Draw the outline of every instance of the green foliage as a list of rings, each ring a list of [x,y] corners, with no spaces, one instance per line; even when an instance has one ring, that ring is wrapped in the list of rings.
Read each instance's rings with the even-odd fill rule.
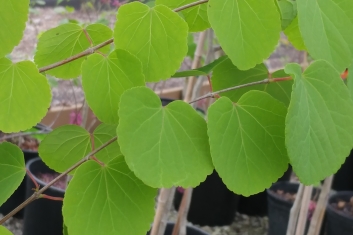
[[[252,1],[246,0],[240,1],[232,0],[228,1],[210,0],[208,11],[209,20],[222,47],[234,64],[241,70],[246,70],[251,68],[260,63],[271,54],[278,42],[280,35],[281,27],[280,16],[273,0]],[[257,26],[255,30],[253,26]]]
[[[97,117],[102,121],[108,123],[118,123],[118,110],[120,98],[124,91],[136,86],[144,86],[145,82],[141,63],[136,57],[125,51],[120,49],[114,51],[107,57],[98,54],[94,54],[88,57],[88,59],[82,65],[83,70],[82,77],[83,88],[87,102]]]
[[[19,43],[22,38],[28,16],[29,6],[29,0],[8,1],[4,0],[5,1],[1,1],[0,14],[0,23],[1,27],[0,34],[0,58],[4,57],[6,54],[10,53],[15,46]]]
[[[264,92],[256,91],[250,91],[241,97],[237,103],[232,103],[230,99],[223,97],[219,99],[209,108],[208,115],[208,133],[210,140],[211,153],[213,162],[216,170],[228,188],[238,194],[248,196],[262,191],[282,176],[288,167],[288,159],[285,147],[285,123],[286,109],[283,104]]]
[[[18,147],[10,143],[5,142],[0,144],[0,170],[1,168],[0,175],[0,205],[2,205],[12,194],[18,187],[22,181],[26,173],[24,160],[23,153]],[[3,228],[2,231],[0,226],[0,233],[5,230]]]
[[[316,59],[323,59],[327,61],[335,67],[340,73],[349,66],[353,57],[352,53],[353,51],[353,19],[352,13],[347,11],[353,8],[353,1],[331,0],[319,0],[315,1],[297,0],[299,25],[304,41],[306,47],[311,56]]]
[[[174,186],[193,187],[204,181],[207,175],[212,173],[213,168],[210,156],[206,124],[205,120],[189,105],[181,101],[175,101],[162,108],[160,99],[153,91],[147,88],[141,87],[126,91],[122,96],[119,110],[120,122],[117,131],[119,137],[118,141],[122,152],[130,169],[145,183],[153,187],[170,187]]]
[[[295,17],[291,23],[284,31],[285,35],[289,38],[288,39],[294,47],[298,50],[307,50],[304,43],[298,24],[298,17]]]
[[[144,185],[129,169],[122,156],[114,159],[105,166],[101,166],[97,163],[93,161],[86,162],[78,168],[66,191],[63,209],[64,220],[70,235],[79,235],[84,234],[88,235],[105,234],[146,234],[154,215],[154,206],[157,190]]]
[[[146,82],[156,82],[162,79],[167,79],[178,70],[188,50],[187,46],[188,28],[187,24],[179,15],[168,8],[161,5],[151,8],[139,2],[135,2],[124,5],[118,9],[117,20],[114,31],[114,39],[117,43],[115,48],[127,50],[141,60]]]
[[[0,226],[0,235],[13,235],[8,229],[2,226]]]
[[[94,138],[94,148],[98,148],[99,147],[111,139],[116,136],[116,130],[117,126],[115,125],[108,124],[102,123],[95,129],[93,134]],[[120,148],[117,142],[114,142],[99,152],[95,155],[100,161],[106,162],[106,163],[115,158],[122,155],[120,151]]]
[[[286,72],[293,75],[294,79],[294,83],[291,101],[286,119],[286,144],[291,163],[294,170],[302,183],[309,185],[313,184],[336,172],[349,154],[353,146],[353,125],[353,102],[350,97],[347,87],[344,84],[336,70],[328,62],[320,60],[311,64],[303,74],[299,65],[295,64],[288,64],[285,69]]]
[[[107,26],[99,24],[94,24],[83,27],[77,24],[71,23],[67,23],[46,31],[39,39],[37,50],[34,59],[38,67],[43,67],[68,58],[81,52],[93,46],[103,42],[111,38],[112,36],[112,31]],[[60,67],[55,68],[48,71],[46,73],[60,78],[69,79],[78,77],[81,73],[81,65],[85,58],[83,57]],[[103,53],[109,53],[109,45],[99,50]]]
[[[289,0],[277,0],[279,1],[274,1],[277,3],[279,10],[281,14],[282,24],[282,30],[286,29],[291,23],[295,18],[297,14],[296,3],[295,1]]]
[[[31,61],[25,61],[14,64],[8,58],[1,58],[0,63],[0,130],[4,132],[17,132],[29,129],[39,123],[46,113],[51,101],[51,94],[49,85],[45,76],[41,75],[38,71],[36,66]]]

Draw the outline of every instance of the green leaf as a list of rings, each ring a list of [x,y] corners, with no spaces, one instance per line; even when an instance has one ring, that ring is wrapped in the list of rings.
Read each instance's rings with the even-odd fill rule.
[[[41,121],[41,120],[46,114],[51,102],[51,94],[50,87],[45,76],[41,75],[35,65],[29,61],[25,61],[15,64],[6,58],[2,58],[0,61],[0,130],[4,132],[18,132],[34,126]]]
[[[175,74],[171,76],[174,78],[182,77],[197,76],[207,75],[211,73],[214,68],[219,64],[228,59],[228,56],[223,56],[215,60],[211,63],[202,67],[196,69],[183,71],[175,73]]]
[[[288,159],[285,147],[285,137],[284,137],[286,109],[284,105],[264,92],[258,91],[249,91],[241,97],[237,103],[233,104],[230,99],[223,97],[217,100],[208,110],[208,134],[210,139],[211,155],[216,170],[228,188],[238,194],[248,196],[262,191],[267,188],[280,177],[281,177],[288,167]]]
[[[296,64],[288,64],[285,68],[286,73],[292,74],[294,78],[294,83],[291,101],[286,119],[286,144],[290,160],[294,170],[301,182],[307,185],[313,184],[336,172],[349,154],[353,146],[353,102],[350,98],[349,92],[342,80],[338,72],[327,62],[322,60],[316,61],[309,66],[306,71],[302,74],[300,65]]]
[[[263,64],[256,65],[256,67],[246,71],[242,71],[232,64],[229,58],[215,67],[211,80],[212,82],[212,87],[213,91],[217,91],[249,83],[263,80],[269,77],[269,73],[265,65]],[[266,84],[262,84],[254,85],[237,89],[222,93],[220,93],[220,96],[224,96],[230,98],[233,102],[237,102],[242,95],[251,90],[258,90],[265,91],[283,103],[288,106],[290,100],[291,88],[294,81],[283,81],[279,82],[273,82]],[[274,78],[288,77],[289,76],[280,70],[272,74],[271,77]]]
[[[156,82],[162,79],[168,79],[171,75],[175,73],[180,66],[187,52],[187,46],[188,28],[186,23],[179,15],[168,8],[161,5],[151,8],[139,2],[133,2],[119,7],[114,33],[114,39],[116,43],[116,48],[125,49],[140,59],[143,65],[143,71],[147,82]]]
[[[47,165],[52,169],[58,172],[63,172],[87,155],[91,150],[91,141],[90,134],[86,130],[79,126],[75,125],[66,125],[57,128],[47,135],[41,143],[38,149],[39,155],[45,163]]]
[[[266,58],[274,51],[280,37],[281,25],[280,16],[276,6],[273,0],[265,0],[257,1],[245,0],[241,1],[235,0],[227,0],[223,1],[215,0],[210,0],[208,6],[208,14],[211,25],[214,30],[219,42],[223,49],[235,65],[242,70],[247,70],[262,62]]]
[[[13,235],[13,233],[12,233],[6,228],[4,226],[0,226],[0,235]]]
[[[114,125],[102,123],[94,130],[94,144],[95,149],[99,147],[110,140],[116,136],[116,131],[117,125]],[[94,155],[101,161],[106,162],[106,163],[115,158],[122,155],[120,151],[120,148],[117,141],[113,142],[115,143],[112,143]]]
[[[70,235],[93,235],[100,234],[109,235],[124,234],[145,235],[153,221],[155,198],[158,191],[145,185],[138,179],[134,175],[129,169],[124,161],[123,157],[118,157],[113,160],[103,167],[93,161],[88,161],[78,168],[66,191],[63,208],[64,221],[67,226]]]
[[[296,2],[291,0],[279,0],[275,2],[277,3],[281,14],[282,26],[282,30],[286,29],[291,23],[297,15],[297,13]]]
[[[307,50],[304,43],[298,24],[298,17],[295,17],[295,18],[292,22],[284,31],[284,32],[288,39],[294,47],[298,50]]]
[[[348,87],[351,99],[353,100],[353,65],[352,63],[348,70],[347,84],[347,88]]]
[[[84,51],[89,48],[105,41],[112,37],[112,33],[111,29],[104,25],[100,24],[91,24],[84,28],[77,24],[68,23],[46,31],[39,39],[37,50],[34,59],[39,68],[61,61]],[[78,77],[81,73],[81,65],[85,58],[86,57],[81,58],[59,67],[47,71],[46,73],[60,78],[69,79]],[[99,51],[103,53],[109,53],[109,46],[103,47]],[[86,32],[92,42],[92,46],[86,35]]]
[[[351,64],[353,48],[353,22],[349,17],[345,11],[348,9],[353,9],[353,1],[331,0],[317,0],[313,1],[303,0],[297,0],[299,26],[306,47],[311,56],[316,59],[324,59],[333,65],[340,73]]]
[[[130,89],[123,94],[121,98],[121,102],[119,111],[120,121],[117,129],[119,145],[129,167],[136,175],[139,178],[147,184],[153,187],[170,187],[174,186],[191,187],[197,186],[200,182],[204,181],[207,175],[212,173],[213,167],[210,156],[206,124],[204,119],[187,103],[180,101],[175,101],[162,108],[160,98],[151,90],[144,87]]]
[[[23,0],[9,1],[5,0],[1,1],[0,14],[1,18],[0,19],[1,30],[0,31],[0,58],[4,57],[7,54],[11,52],[14,47],[18,44],[22,38],[28,17],[29,4],[29,0]]]
[[[136,86],[145,86],[144,76],[142,72],[142,66],[140,61],[134,56],[123,50],[116,50],[107,57],[98,54],[94,54],[88,57],[88,59],[82,64],[82,82],[86,100],[88,104],[98,118],[103,122],[114,124],[114,123],[118,123],[118,110],[120,99],[120,97],[124,91]]]
[[[191,32],[196,32],[203,31],[210,27],[210,25],[208,21],[207,10],[207,4],[200,4],[183,10],[182,9],[181,13],[184,17],[186,22],[188,23],[190,33]],[[192,0],[181,0],[183,1],[177,0],[156,0],[156,5],[160,5],[162,4],[169,7],[169,8],[173,9],[192,3],[196,1]]]
[[[197,46],[194,40],[193,34],[189,33],[188,38],[188,49],[187,56],[189,56],[192,60],[194,57],[194,56],[196,49]]]
[[[1,187],[0,194],[0,206],[11,196],[21,183],[26,173],[24,158],[23,153],[21,149],[15,145],[7,142],[0,143],[0,189]]]
[[[41,134],[42,130],[35,128],[37,127],[33,127],[29,129],[24,132],[31,133],[37,133],[35,134],[30,134],[31,137],[36,139],[40,142],[44,139],[47,134],[48,133],[42,133]]]

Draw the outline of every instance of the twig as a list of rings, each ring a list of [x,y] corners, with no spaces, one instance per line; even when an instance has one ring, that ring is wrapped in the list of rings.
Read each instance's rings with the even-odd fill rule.
[[[163,188],[159,191],[158,201],[156,213],[154,219],[153,225],[151,231],[151,235],[155,235],[164,234],[165,226],[163,230],[161,224],[161,223],[163,216],[163,215],[165,212],[165,208],[169,197],[171,197],[171,192],[174,190]]]
[[[290,216],[287,231],[286,235],[294,235],[295,233],[295,229],[296,227],[299,214],[301,202],[303,196],[304,186],[303,184],[300,184],[298,190],[294,203],[290,211]]]
[[[4,141],[8,139],[19,137],[31,135],[38,134],[46,134],[50,132],[51,131],[45,130],[41,130],[43,131],[31,132],[22,132],[9,135],[3,136],[5,137],[0,138],[0,142]]]
[[[311,197],[313,187],[311,186],[304,186],[304,189],[302,201],[299,215],[298,222],[295,235],[303,235],[305,231],[305,226],[307,221],[307,217],[309,205]]]
[[[174,227],[172,235],[186,235],[186,229],[187,217],[189,210],[190,205],[193,191],[193,188],[189,188],[185,190],[182,198],[181,203],[179,207],[177,220]]]
[[[118,139],[115,137],[110,140],[102,145],[101,146],[90,153],[82,159],[76,163],[64,172],[62,173],[54,179],[39,190],[35,192],[26,200],[8,214],[1,219],[0,221],[0,225],[1,225],[7,220],[11,217],[30,203],[37,199],[41,197],[41,194],[58,181],[65,176],[85,162],[89,160],[91,156],[95,155],[97,153]]]
[[[194,2],[180,7],[173,10],[176,12],[178,12],[194,6],[200,5],[201,4],[206,3],[209,1],[207,0],[203,0],[195,2]]]

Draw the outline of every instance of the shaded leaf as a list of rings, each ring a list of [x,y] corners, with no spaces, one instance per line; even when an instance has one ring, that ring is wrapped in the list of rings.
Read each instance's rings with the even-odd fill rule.
[[[77,170],[66,191],[65,196],[63,210],[64,220],[70,235],[91,235],[102,234],[109,235],[124,234],[145,235],[149,229],[154,215],[154,207],[157,190],[149,187],[145,185],[138,179],[134,175],[129,169],[121,156],[111,161],[103,167],[93,161],[89,161],[80,166]]]
[[[300,65],[296,64],[288,64],[285,68],[286,73],[292,74],[294,78],[294,82],[292,95],[286,119],[286,144],[290,160],[294,170],[301,182],[307,185],[313,184],[336,172],[349,154],[353,146],[353,138],[352,134],[353,130],[353,102],[350,98],[348,90],[341,79],[339,73],[327,62],[322,60],[313,62],[302,74]]]
[[[291,24],[284,30],[284,32],[288,39],[294,47],[298,50],[307,50],[304,43],[298,24],[298,17],[295,17]]]
[[[277,3],[281,14],[282,24],[282,30],[286,29],[291,23],[297,15],[297,13],[296,2],[291,0],[279,0],[275,2]]]
[[[127,91],[122,95],[120,107],[119,111],[120,121],[117,129],[119,145],[129,167],[139,178],[147,184],[153,187],[169,187],[173,186],[192,187],[197,186],[200,182],[204,181],[207,175],[212,173],[213,167],[210,156],[206,124],[204,119],[187,103],[180,101],[175,101],[170,103],[166,106],[162,107],[160,99],[152,90],[144,87],[134,88]]]
[[[208,134],[210,139],[211,155],[216,170],[228,188],[238,194],[248,196],[262,191],[267,188],[280,177],[281,177],[288,167],[288,159],[285,147],[285,137],[284,137],[286,109],[284,105],[264,92],[258,91],[249,91],[241,97],[237,103],[233,104],[228,98],[224,97],[217,100],[208,110]]]

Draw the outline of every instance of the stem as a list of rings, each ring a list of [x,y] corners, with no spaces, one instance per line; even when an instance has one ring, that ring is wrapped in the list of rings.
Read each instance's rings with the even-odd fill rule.
[[[207,0],[203,0],[195,2],[194,2],[180,7],[173,10],[176,12],[178,12],[194,6],[200,5],[201,4],[206,3],[209,1]]]
[[[0,142],[5,141],[5,140],[17,137],[25,136],[29,135],[40,134],[46,134],[50,132],[51,131],[44,130],[43,131],[31,132],[25,132],[17,133],[9,135],[3,136],[5,137],[0,138]]]
[[[78,162],[76,163],[64,172],[50,182],[42,188],[36,192],[35,192],[25,201],[8,214],[0,220],[0,225],[1,225],[7,220],[11,217],[30,203],[37,199],[41,197],[41,194],[55,183],[82,164],[90,159],[90,157],[94,155],[112,143],[117,140],[117,137],[115,137],[110,140],[102,145],[101,146],[90,153]]]

